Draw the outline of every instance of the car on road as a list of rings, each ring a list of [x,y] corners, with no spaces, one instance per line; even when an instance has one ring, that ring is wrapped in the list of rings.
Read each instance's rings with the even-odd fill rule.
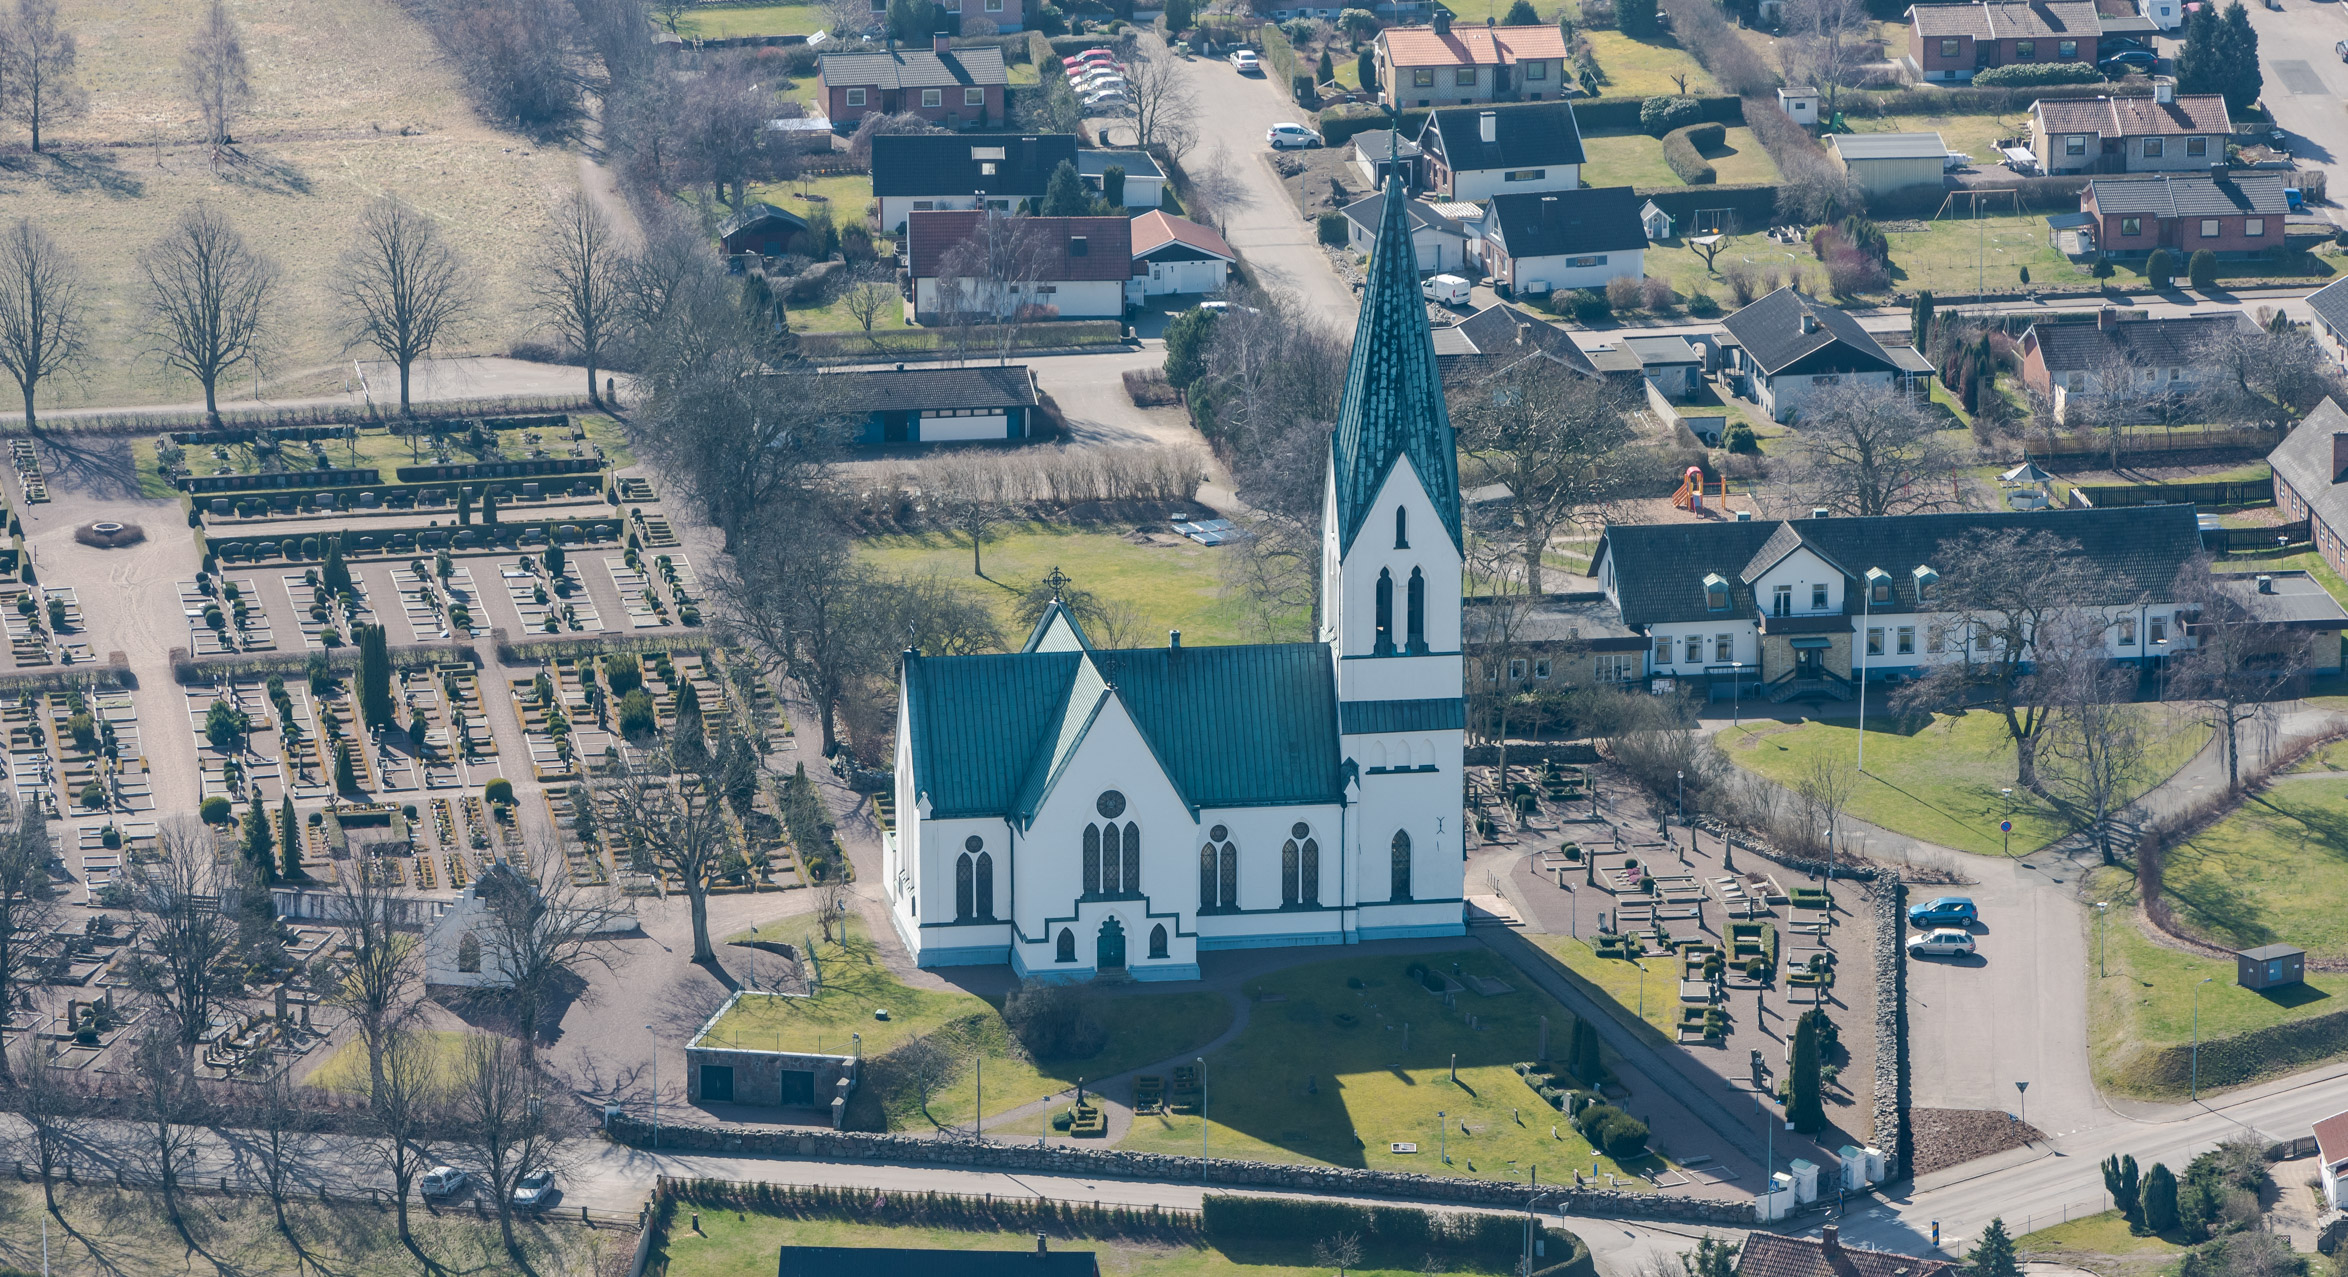
[[[1317,148],[1323,146],[1323,138],[1315,132],[1299,124],[1284,122],[1272,125],[1267,131],[1267,141],[1273,149]]]
[[[1920,928],[1963,928],[1978,920],[1978,910],[1970,898],[1954,896],[1943,896],[1911,906],[1908,912],[1910,924]]]
[[[522,1177],[516,1182],[511,1194],[513,1207],[526,1210],[540,1209],[552,1204],[560,1193],[554,1186],[554,1173],[550,1170],[540,1169]]]
[[[1261,60],[1256,53],[1250,50],[1241,49],[1233,52],[1229,59],[1231,65],[1241,74],[1262,74]]]
[[[464,1171],[444,1165],[429,1170],[419,1181],[419,1190],[426,1198],[444,1198],[452,1196],[463,1189],[469,1182],[469,1177]]]
[[[2123,76],[2132,72],[2152,73],[2157,68],[2159,59],[2154,53],[2143,50],[2129,50],[2114,55],[2099,64],[2099,69],[2109,76]]]
[[[2343,40],[2335,43],[2335,52],[2341,58],[2343,62],[2348,62],[2348,40]]]
[[[1975,941],[1969,932],[1950,929],[1944,929],[1910,936],[1905,945],[1910,956],[1938,956],[1953,957],[1970,956],[1975,953]]]

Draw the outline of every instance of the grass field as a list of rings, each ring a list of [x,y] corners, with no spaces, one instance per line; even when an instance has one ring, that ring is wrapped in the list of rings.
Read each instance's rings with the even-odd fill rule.
[[[1609,96],[1651,96],[1676,94],[1678,90],[1671,76],[1683,73],[1687,78],[1687,92],[1699,95],[1715,92],[1716,82],[1693,58],[1666,37],[1656,40],[1636,39],[1615,30],[1585,30],[1600,69],[1607,78],[1602,92]]]
[[[49,1270],[58,1274],[138,1274],[142,1277],[283,1273],[330,1270],[340,1277],[387,1277],[418,1272],[417,1259],[398,1241],[392,1214],[372,1205],[324,1204],[295,1195],[286,1204],[287,1223],[304,1248],[299,1251],[279,1232],[264,1196],[183,1195],[181,1211],[190,1235],[184,1240],[168,1221],[159,1195],[137,1191],[62,1185],[56,1191],[67,1232],[56,1218],[48,1221]],[[636,1240],[633,1232],[517,1216],[515,1228],[532,1271],[542,1274],[625,1272]],[[462,1212],[435,1213],[416,1208],[410,1222],[421,1249],[452,1273],[515,1272],[493,1221]],[[0,1183],[0,1271],[43,1272],[43,1200],[39,1184],[19,1184],[13,1176]]]
[[[2140,1071],[2139,1053],[2189,1044],[2195,1036],[2195,991],[2198,987],[2198,1033],[2203,1042],[2334,1012],[2348,1006],[2348,975],[2309,972],[2303,986],[2270,996],[2237,986],[2235,963],[2157,944],[2136,926],[2134,877],[2124,869],[2103,869],[2089,879],[2089,896],[2112,903],[2100,937],[2091,919],[2088,937],[2091,1060],[2098,1086],[2134,1095],[2180,1099],[2185,1088],[2150,1085]],[[2307,1068],[2309,1061],[2298,1060],[2289,1069]],[[2328,789],[2331,782],[2307,782]]]
[[[2348,885],[2348,825],[2341,818],[2348,802],[2348,780],[2324,778],[2280,784],[2248,797],[2233,814],[2166,851],[2164,889],[2179,925],[2228,949],[2282,942],[2302,946],[2312,958],[2338,958],[2348,953],[2348,917],[2337,905]]]
[[[1994,140],[2028,134],[2029,114],[1867,115],[1846,111],[1846,122],[1854,134],[1938,132],[1947,150],[1972,156],[1977,169],[1990,170],[1999,163]]]
[[[672,1277],[738,1277],[771,1269],[780,1246],[895,1247],[963,1251],[1031,1251],[1036,1245],[1034,1234],[920,1228],[720,1211],[703,1211],[701,1235],[683,1226],[672,1228],[665,1246],[654,1251],[651,1270]],[[1164,1246],[1128,1241],[1055,1236],[1048,1244],[1052,1251],[1092,1252],[1107,1277],[1326,1277],[1332,1268],[1312,1262],[1312,1237],[1252,1247],[1240,1258],[1208,1246]],[[1395,1268],[1353,1265],[1346,1270],[1353,1277],[1415,1277],[1424,1271],[1415,1257]],[[1505,1263],[1498,1268],[1452,1267],[1449,1271],[1507,1271]]]
[[[1866,767],[1846,810],[1860,820],[1939,845],[1982,854],[2000,854],[2008,844],[1997,826],[2010,810],[2014,827],[2010,851],[2025,855],[2070,831],[2060,812],[2016,784],[2015,762],[2002,718],[1991,711],[1976,710],[1950,715],[1869,718]],[[1807,721],[1793,727],[1773,722],[1749,722],[1719,736],[1733,761],[1783,784],[1794,785],[1820,756],[1848,764],[1856,757],[1857,730],[1852,723]],[[2143,713],[2164,716],[2148,733],[2153,742],[2143,784],[2145,788],[2179,769],[2208,740],[2208,729],[2162,707],[2146,706]]]
[[[866,538],[859,551],[873,565],[900,573],[935,572],[989,604],[1010,644],[1024,640],[1027,630],[1014,613],[1026,590],[1057,566],[1079,587],[1107,601],[1130,603],[1133,617],[1130,635],[1093,635],[1103,645],[1119,640],[1140,646],[1163,643],[1168,629],[1182,629],[1186,642],[1219,644],[1257,640],[1249,606],[1224,592],[1221,575],[1223,551],[1187,542],[1179,545],[1139,545],[1112,531],[1034,523],[1004,526],[988,534],[982,555],[989,581],[972,577],[968,537],[942,534]],[[1308,621],[1300,613],[1275,638],[1301,639]]]
[[[2134,1233],[2125,1217],[2116,1209],[2036,1230],[2013,1239],[2018,1257],[2037,1259],[2060,1257],[2123,1256],[2166,1259],[2182,1252],[2186,1247],[2158,1235]]]
[[[675,30],[683,38],[714,39],[770,35],[810,35],[829,27],[824,8],[813,4],[763,4],[699,5],[679,16]]]
[[[1677,958],[1669,953],[1652,953],[1637,961],[1598,957],[1588,942],[1574,937],[1542,937],[1540,943],[1575,975],[1620,1006],[1631,1018],[1638,1019],[1655,1032],[1646,1039],[1653,1045],[1677,1049]]]
[[[1983,286],[1991,291],[2010,291],[2019,286],[2019,271],[2027,266],[2033,284],[2073,286],[2090,278],[2052,245],[2042,215],[2017,217],[1949,218],[1928,221],[1925,230],[1889,232],[1893,284],[1906,292],[1924,287],[1953,302]],[[2122,279],[2130,273],[2121,265]]]
[[[1640,132],[1609,132],[1584,135],[1585,162],[1583,177],[1593,185],[1649,187],[1683,185],[1680,177],[1664,162],[1662,141]],[[1748,127],[1738,126],[1726,129],[1724,144],[1702,152],[1715,167],[1718,182],[1724,184],[1776,181],[1779,171]]]
[[[1205,1059],[1209,1155],[1523,1180],[1541,1166],[1545,1181],[1563,1180],[1570,1169],[1622,1170],[1591,1148],[1512,1071],[1510,1064],[1536,1055],[1539,1017],[1548,1017],[1553,1055],[1573,1023],[1569,1012],[1525,985],[1524,976],[1484,949],[1419,956],[1432,969],[1497,977],[1515,988],[1491,998],[1464,991],[1451,1009],[1404,974],[1411,957],[1356,959],[1297,967],[1248,982],[1245,992],[1256,1001],[1248,1025],[1232,1044]],[[1121,1147],[1196,1156],[1202,1131],[1197,1115],[1140,1116]],[[1660,1168],[1651,1157],[1636,1166],[1649,1174]],[[1396,1142],[1416,1145],[1416,1151],[1392,1151]]]
[[[171,0],[63,0],[60,23],[78,36],[80,77],[92,96],[90,113],[51,130],[56,154],[18,157],[0,171],[0,204],[48,230],[88,273],[94,325],[90,358],[81,378],[55,380],[43,393],[50,407],[183,401],[200,397],[200,387],[144,356],[137,253],[198,202],[214,203],[283,268],[269,388],[277,394],[337,389],[348,372],[328,285],[361,207],[392,192],[434,217],[463,255],[481,304],[443,353],[501,353],[526,331],[524,280],[554,202],[577,188],[577,156],[488,127],[476,118],[446,57],[401,6],[358,0],[254,0],[234,7],[250,65],[252,112],[237,130],[241,157],[215,166],[180,91],[178,59],[203,11]],[[249,373],[239,370],[239,390],[250,394]]]
[[[369,1066],[364,1041],[355,1038],[342,1045],[306,1078],[305,1085],[355,1096],[366,1096],[371,1090]],[[465,1069],[466,1043],[474,1035],[458,1032],[428,1031],[423,1034],[433,1077],[442,1089],[453,1089]]]

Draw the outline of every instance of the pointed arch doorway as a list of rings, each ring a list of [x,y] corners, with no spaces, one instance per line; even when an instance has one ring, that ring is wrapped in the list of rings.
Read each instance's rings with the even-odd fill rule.
[[[1105,918],[1098,934],[1096,949],[1096,966],[1099,975],[1122,975],[1126,969],[1126,937],[1124,929],[1116,917]]]

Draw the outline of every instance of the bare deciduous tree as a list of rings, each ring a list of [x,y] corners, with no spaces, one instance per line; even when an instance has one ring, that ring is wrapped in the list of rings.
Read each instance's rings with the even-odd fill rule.
[[[1559,529],[1582,517],[1602,522],[1611,506],[1637,482],[1637,468],[1620,464],[1617,455],[1634,437],[1626,415],[1633,405],[1625,393],[1610,382],[1584,374],[1546,354],[1532,353],[1491,377],[1460,388],[1454,397],[1460,446],[1494,480],[1509,488],[1519,569],[1527,592],[1541,594],[1547,546]]]
[[[1039,290],[1050,254],[1042,231],[1030,218],[990,208],[983,211],[967,235],[944,253],[938,265],[939,309],[954,329],[965,358],[980,327],[986,327],[998,361],[1006,363],[1027,320],[1052,317],[1057,311]]]
[[[17,15],[7,34],[5,78],[9,87],[3,106],[29,129],[31,149],[37,153],[42,150],[44,129],[87,112],[88,94],[77,78],[78,45],[75,36],[60,25],[56,0],[18,0]]]
[[[474,300],[464,261],[433,219],[395,197],[386,197],[373,204],[361,218],[351,246],[340,262],[334,289],[343,310],[348,344],[373,348],[399,368],[401,413],[410,412],[410,375],[415,362],[426,357],[469,315]]]
[[[234,125],[250,101],[249,68],[240,33],[223,0],[214,0],[207,10],[193,39],[182,54],[181,65],[184,89],[196,107],[216,160],[234,141]]]
[[[210,829],[184,816],[164,822],[159,830],[160,859],[133,866],[127,876],[133,909],[142,917],[138,945],[126,965],[130,986],[156,1002],[185,1043],[193,1043],[208,1025],[213,1011],[245,987],[239,963],[238,895],[242,888],[231,873],[215,864],[216,842]]]
[[[743,534],[757,526],[790,517],[786,511],[806,500],[828,460],[845,444],[850,409],[839,388],[840,381],[799,365],[771,366],[752,348],[711,338],[701,323],[672,324],[707,341],[695,367],[680,370],[664,386],[656,378],[654,395],[644,410],[646,448],[661,461],[669,476],[703,507],[709,520],[725,534],[727,551],[738,553]]]
[[[693,938],[692,962],[709,963],[716,961],[708,924],[708,891],[722,861],[737,845],[726,817],[722,778],[710,771],[708,751],[692,752],[671,741],[665,746],[611,768],[597,784],[597,791],[615,815],[611,831],[627,849],[652,863],[659,883],[675,878],[687,898]]]
[[[432,1040],[411,1029],[401,1028],[388,1035],[384,1045],[379,1080],[375,1084],[368,1111],[368,1150],[390,1178],[397,1235],[429,1274],[444,1271],[416,1242],[410,1229],[409,1204],[416,1179],[432,1165],[432,1145],[445,1101],[445,1083],[437,1074]]]
[[[796,153],[767,123],[776,115],[774,96],[747,64],[728,62],[702,76],[687,88],[686,119],[690,122],[681,153],[691,175],[708,184],[712,198],[723,199],[737,214],[746,207],[748,183],[764,180],[787,180],[796,166]]]
[[[605,889],[572,884],[559,848],[541,847],[534,850],[529,863],[542,867],[533,875],[510,862],[477,878],[476,896],[486,904],[486,920],[480,931],[484,969],[499,972],[508,983],[502,995],[526,1055],[534,1059],[538,1029],[545,1005],[557,994],[560,981],[577,978],[576,969],[589,965],[611,966],[613,951],[602,938],[632,916],[628,905]]]
[[[513,1230],[513,1194],[517,1183],[538,1170],[553,1169],[568,1109],[559,1091],[525,1047],[502,1036],[480,1035],[467,1039],[465,1060],[457,1081],[452,1108],[471,1160],[495,1206],[502,1238],[509,1255],[519,1260],[523,1254]]]
[[[36,805],[0,804],[0,874],[0,1018],[8,1017],[40,982],[38,956],[57,924],[60,902],[49,872],[54,853],[44,816]],[[4,1050],[0,1050],[0,1081],[9,1077],[13,1068]],[[28,1055],[37,1051],[28,1037]]]
[[[79,264],[29,219],[21,219],[0,235],[0,364],[20,386],[27,429],[35,427],[35,396],[41,382],[77,368],[89,353],[90,319],[86,298],[87,280]]]
[[[1807,82],[1826,88],[1828,119],[1836,109],[1838,88],[1850,82],[1863,64],[1860,45],[1870,19],[1864,0],[1789,0],[1785,17],[1791,68]]]
[[[1340,1232],[1313,1244],[1313,1257],[1316,1265],[1335,1267],[1338,1277],[1346,1277],[1347,1269],[1363,1263],[1363,1247],[1358,1233]]]
[[[1197,144],[1197,102],[1186,73],[1158,40],[1152,39],[1136,50],[1129,60],[1127,80],[1137,144],[1145,149],[1162,147],[1178,162]]]
[[[46,1208],[62,1220],[54,1195],[54,1183],[65,1174],[71,1152],[83,1143],[86,1126],[84,1097],[76,1074],[41,1057],[36,1045],[0,1088],[0,1096],[20,1124],[9,1144],[18,1162],[25,1163],[40,1176]]]
[[[2103,614],[2081,609],[2051,617],[2037,640],[2039,667],[2035,680],[2043,696],[2060,711],[2047,735],[2043,751],[2053,764],[2042,771],[2078,814],[2080,829],[2096,843],[2105,864],[2115,863],[2114,836],[2118,815],[2142,778],[2148,743],[2143,711],[2133,703],[2141,680],[2135,668],[2115,665],[2109,659],[2111,625]]]
[[[937,476],[944,482],[930,491],[944,520],[970,538],[973,557],[973,575],[985,579],[981,555],[983,539],[989,529],[1009,516],[1010,510],[995,482],[993,469],[981,463],[947,469]]]
[[[294,1177],[317,1141],[306,1128],[304,1109],[291,1076],[290,1062],[280,1062],[273,1051],[265,1049],[258,1056],[258,1074],[249,1087],[251,1126],[239,1135],[248,1142],[280,1232],[299,1251],[307,1251],[285,1217],[285,1203],[292,1190]]]
[[[200,204],[180,216],[173,229],[142,254],[140,264],[146,282],[150,341],[155,354],[166,364],[191,374],[203,386],[207,413],[218,422],[217,389],[220,380],[235,363],[250,361],[258,368],[269,329],[280,270],[270,258],[251,249],[229,220],[210,204]]]
[[[2189,702],[2222,740],[2228,771],[2229,791],[2238,791],[2242,784],[2244,727],[2274,721],[2282,698],[2295,695],[2310,665],[2306,633],[2256,621],[2249,605],[2257,592],[2253,579],[2214,576],[2205,557],[2182,566],[2171,594],[2177,605],[2180,627],[2190,621],[2190,631],[2171,635],[2171,650],[2182,649],[2169,659],[2168,690]]]
[[[1884,388],[1846,385],[1819,391],[1803,403],[1796,455],[1792,458],[1793,484],[1808,506],[1824,506],[1838,514],[1860,517],[1918,513],[1964,508],[1959,481],[1962,463],[1954,448],[1942,439],[1934,422],[1910,398]]]
[[[196,1085],[189,1043],[194,1039],[166,1013],[161,1023],[142,1035],[133,1048],[131,1068],[136,1087],[136,1112],[143,1131],[141,1157],[151,1171],[171,1223],[186,1234],[178,1202],[181,1180],[198,1153],[203,1131],[200,1124],[204,1103]]]
[[[2203,354],[2211,373],[2230,390],[2228,407],[2236,413],[2270,426],[2283,427],[2312,409],[2326,397],[2348,393],[2340,368],[2305,327],[2295,326],[2279,316],[2264,326],[2243,325]]]
[[[1803,844],[1820,846],[1832,862],[1841,835],[1841,820],[1855,791],[1858,772],[1842,760],[1821,754],[1812,758],[1792,786],[1802,827],[1800,831]]]
[[[609,218],[585,192],[573,192],[555,210],[555,230],[542,247],[540,260],[530,282],[541,321],[581,356],[585,369],[590,403],[603,405],[597,374],[621,318],[619,278],[622,259]]]
[[[384,874],[360,871],[338,874],[330,910],[343,928],[342,948],[322,961],[314,982],[326,991],[326,1002],[349,1013],[368,1058],[370,1094],[383,1090],[385,1062],[394,1037],[411,1025],[421,1010],[422,978],[417,964],[418,946],[414,935],[398,926],[397,895]]]
[[[861,278],[849,286],[842,294],[842,300],[850,316],[856,320],[867,339],[877,350],[880,344],[871,335],[877,320],[893,306],[900,303],[900,295],[893,286],[877,278]]]

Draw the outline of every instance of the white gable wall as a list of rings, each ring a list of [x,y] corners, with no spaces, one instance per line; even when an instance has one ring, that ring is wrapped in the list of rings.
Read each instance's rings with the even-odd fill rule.
[[[1453,170],[1451,184],[1451,197],[1454,201],[1482,203],[1496,195],[1579,190],[1579,166],[1572,164],[1553,164],[1544,166],[1503,169]],[[1522,176],[1516,181],[1507,180],[1510,173],[1540,175],[1536,177]]]
[[[1338,570],[1335,592],[1323,591],[1341,601],[1324,621],[1324,640],[1336,643],[1340,656],[1338,683],[1340,700],[1401,700],[1457,697],[1462,694],[1461,623],[1461,560],[1456,547],[1407,456],[1396,461]],[[1424,634],[1425,656],[1401,656],[1408,639],[1408,583],[1413,568],[1421,572],[1425,585]],[[1376,597],[1381,571],[1392,580],[1392,623],[1396,656],[1376,657]],[[1407,546],[1395,546],[1396,510],[1404,511]],[[1336,548],[1334,529],[1328,538],[1332,555]]]

